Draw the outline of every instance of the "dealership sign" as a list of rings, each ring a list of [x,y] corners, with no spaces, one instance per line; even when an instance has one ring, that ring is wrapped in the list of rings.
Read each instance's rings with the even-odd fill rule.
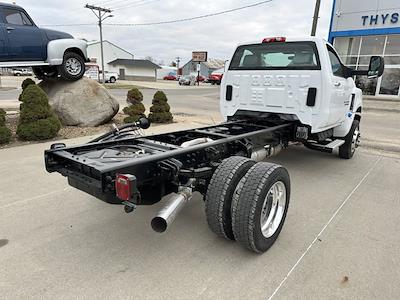
[[[207,60],[208,53],[205,51],[196,51],[192,52],[192,61],[197,62],[206,62]]]
[[[374,25],[379,25],[394,24],[399,23],[399,19],[400,17],[399,13],[391,13],[393,14],[386,13],[386,14],[366,15],[361,16],[363,26]]]

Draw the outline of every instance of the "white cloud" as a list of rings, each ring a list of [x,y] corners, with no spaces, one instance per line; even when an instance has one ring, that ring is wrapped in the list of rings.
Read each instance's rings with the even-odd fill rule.
[[[210,18],[187,22],[165,25],[133,27],[120,27],[104,26],[104,37],[109,40],[134,53],[136,57],[152,56],[158,60],[171,61],[177,56],[181,56],[184,62],[190,59],[192,50],[209,50],[209,57],[228,59],[237,42],[259,40],[266,36],[298,36],[310,34],[315,0],[274,0],[260,6]],[[139,23],[179,19],[217,12],[258,2],[260,0],[185,0],[159,0],[146,5],[129,7],[113,11],[114,18],[107,19],[106,23]],[[58,1],[50,0],[17,0],[18,4],[26,9],[38,25],[49,24],[62,24],[95,23],[96,19],[92,12],[83,7],[87,1],[77,0]],[[55,27],[51,29],[69,32],[76,37],[97,40],[99,35],[97,26],[77,26],[73,27]],[[327,38],[332,7],[332,0],[324,0],[321,5],[318,35]],[[113,1],[99,0],[94,0],[94,4],[110,4],[111,8],[131,4],[139,0],[117,0]]]

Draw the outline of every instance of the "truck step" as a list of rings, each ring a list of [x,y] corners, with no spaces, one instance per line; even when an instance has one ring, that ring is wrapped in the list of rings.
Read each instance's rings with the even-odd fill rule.
[[[342,145],[346,142],[345,141],[340,139],[335,139],[337,140],[334,140],[325,145],[316,143],[305,143],[305,146],[310,149],[322,152],[332,153],[333,151],[333,150]]]
[[[327,148],[332,149],[332,150],[344,144],[345,142],[346,141],[339,139],[335,139],[337,140],[334,140],[328,144],[323,147]]]

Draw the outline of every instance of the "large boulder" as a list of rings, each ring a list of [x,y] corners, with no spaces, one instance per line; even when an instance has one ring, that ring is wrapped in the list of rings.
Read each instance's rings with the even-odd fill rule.
[[[111,96],[105,88],[97,82],[88,78],[84,77],[78,81],[70,82],[59,80],[52,80],[42,81],[39,85],[47,94],[49,99],[49,103],[64,125],[77,126],[97,126],[108,122],[119,112],[119,104],[117,100]]]

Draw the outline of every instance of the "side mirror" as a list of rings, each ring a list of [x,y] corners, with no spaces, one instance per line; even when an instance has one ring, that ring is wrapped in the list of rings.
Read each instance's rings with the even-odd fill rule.
[[[376,78],[381,77],[384,71],[384,61],[383,57],[377,56],[372,56],[370,60],[370,62],[368,72],[368,78]]]

